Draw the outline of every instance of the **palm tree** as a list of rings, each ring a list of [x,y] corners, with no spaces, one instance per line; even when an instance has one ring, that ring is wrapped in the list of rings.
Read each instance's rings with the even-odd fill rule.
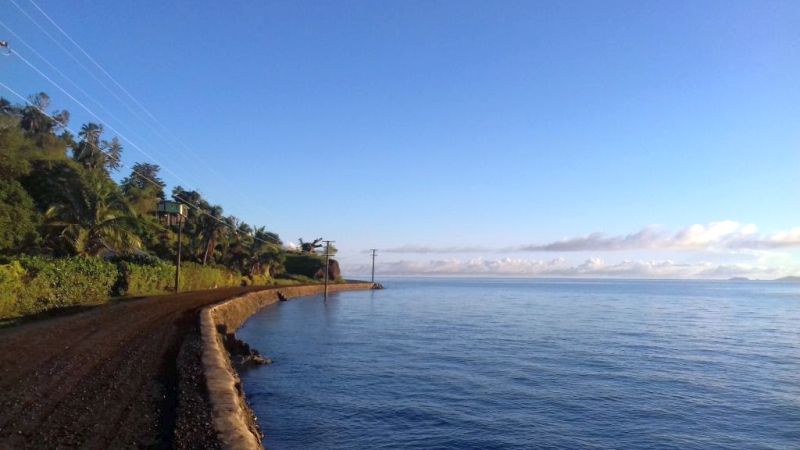
[[[203,266],[207,263],[209,256],[213,256],[217,241],[222,230],[226,228],[225,223],[222,217],[222,208],[219,206],[212,206],[201,218],[201,233],[206,242],[202,262]]]
[[[117,137],[113,137],[111,141],[103,141],[103,147],[105,150],[104,156],[105,166],[107,170],[116,172],[122,165],[121,157],[122,153],[122,145]]]
[[[73,149],[73,159],[87,168],[99,168],[104,166],[105,159],[105,155],[100,149],[100,138],[103,132],[102,125],[94,123],[87,123],[82,126],[79,135],[82,139]]]
[[[103,176],[88,173],[78,186],[73,186],[64,193],[64,201],[48,209],[45,214],[47,226],[51,231],[51,238],[67,246],[70,253],[96,256],[109,251],[119,254],[128,253],[141,247],[141,241],[137,233],[139,225],[134,212],[130,208],[114,183]]]
[[[42,111],[46,111],[50,104],[50,99],[48,95],[41,92],[29,97],[30,106],[25,107],[22,111],[20,126],[25,130],[32,134],[40,134],[49,133],[52,129],[55,123]]]

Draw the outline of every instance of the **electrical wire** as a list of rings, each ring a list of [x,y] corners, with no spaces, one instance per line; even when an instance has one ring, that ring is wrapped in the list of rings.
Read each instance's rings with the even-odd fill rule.
[[[135,97],[119,82],[98,62],[80,45],[40,7],[32,0],[28,1],[64,36],[90,61],[129,98],[166,133],[195,159],[207,169],[221,177],[223,176],[209,165],[186,145],[176,136],[147,108]],[[153,127],[150,128],[159,135],[166,143],[169,140]]]
[[[223,225],[227,226],[235,232],[243,234],[253,239],[266,244],[277,245],[273,242],[270,242],[247,233],[240,230],[233,225],[213,215],[205,210],[201,207],[184,198],[176,194],[172,194],[174,198],[190,207],[195,209],[202,214],[204,214]],[[57,123],[60,123],[57,118],[35,105],[26,98],[2,82],[0,80],[0,86],[7,90],[20,99],[29,105],[35,108],[41,113]],[[158,188],[163,189],[163,185],[129,166],[133,173],[135,173]],[[92,143],[88,143],[98,151],[104,153],[104,151]],[[62,128],[75,134],[75,131],[62,124]]]

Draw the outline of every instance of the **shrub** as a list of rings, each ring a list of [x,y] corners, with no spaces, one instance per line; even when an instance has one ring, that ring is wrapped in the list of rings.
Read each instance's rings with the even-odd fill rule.
[[[157,294],[172,291],[174,288],[175,266],[173,264],[159,260],[140,263],[134,263],[126,261],[119,262],[120,272],[120,278],[124,280],[120,285],[125,288],[119,290],[119,294],[136,295],[142,295]]]
[[[19,260],[26,273],[25,287],[16,295],[20,313],[29,314],[60,307],[97,303],[107,300],[111,289],[117,278],[117,270],[115,265],[99,258],[87,257],[75,257],[55,259],[31,257]]]
[[[181,276],[180,287],[181,291],[186,291],[235,286],[241,286],[241,275],[237,273],[222,267],[207,265],[205,266],[195,263],[190,262],[181,264]]]
[[[18,301],[19,295],[25,288],[24,284],[25,270],[18,261],[12,261],[12,263],[0,265],[0,318],[14,317],[22,314],[21,306]]]
[[[286,273],[290,274],[301,275],[306,277],[313,278],[318,271],[324,267],[324,258],[313,254],[287,254],[284,264]]]
[[[263,285],[267,285],[271,283],[271,277],[267,274],[263,274],[259,275],[252,275],[248,278],[251,280],[251,285],[255,285],[258,286]]]

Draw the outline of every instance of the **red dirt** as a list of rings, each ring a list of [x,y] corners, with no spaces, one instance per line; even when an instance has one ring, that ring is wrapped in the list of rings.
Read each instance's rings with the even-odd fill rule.
[[[264,288],[230,288],[153,297],[100,306],[81,313],[38,321],[0,330],[0,448],[213,448],[218,446],[208,422],[204,382],[197,354],[197,315],[202,307],[242,293]]]

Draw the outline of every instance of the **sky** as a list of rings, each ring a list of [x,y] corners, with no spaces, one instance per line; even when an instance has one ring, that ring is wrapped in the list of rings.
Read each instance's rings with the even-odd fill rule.
[[[774,277],[800,274],[800,210],[797,206],[800,158],[800,3],[795,1],[393,1],[104,2],[97,0],[0,0],[0,40],[7,40],[17,54],[0,57],[0,80],[22,96],[45,90],[52,98],[52,109],[69,109],[72,129],[90,120],[105,123],[108,138],[120,135],[125,146],[124,163],[157,162],[168,185],[194,189],[244,221],[276,231],[287,242],[318,237],[335,240],[345,274],[363,274],[369,271],[367,249],[378,248],[378,274],[399,274],[683,278]],[[0,96],[19,101],[2,87]]]

